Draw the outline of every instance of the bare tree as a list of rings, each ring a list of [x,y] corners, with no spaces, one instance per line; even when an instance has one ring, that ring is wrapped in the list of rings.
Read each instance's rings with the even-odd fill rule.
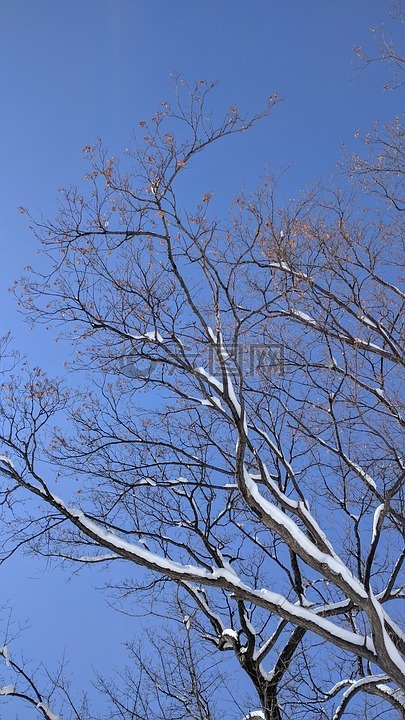
[[[176,81],[176,104],[164,103],[150,123],[140,122],[143,139],[135,140],[121,164],[100,146],[85,148],[90,165],[87,195],[74,188],[65,191],[56,221],[32,222],[49,262],[49,271],[28,276],[22,301],[34,322],[55,323],[76,346],[78,367],[87,372],[88,390],[47,378],[39,369],[7,371],[2,388],[1,427],[2,457],[3,559],[25,544],[38,553],[78,564],[108,564],[112,584],[124,600],[137,592],[150,598],[152,611],[179,609],[176,631],[163,619],[164,640],[152,639],[149,652],[131,645],[132,667],[118,681],[99,680],[111,703],[111,718],[284,719],[399,716],[405,711],[404,635],[399,626],[399,605],[404,596],[400,575],[403,562],[403,377],[404,295],[399,286],[403,244],[397,203],[381,204],[352,186],[311,188],[287,203],[278,199],[278,181],[268,177],[257,192],[237,197],[228,217],[219,221],[210,211],[210,190],[187,212],[181,201],[184,178],[199,152],[230,135],[243,132],[271,110],[278,98],[272,97],[263,113],[247,119],[234,106],[216,123],[206,108],[210,87],[202,81],[191,87]],[[234,691],[221,657],[231,657],[251,684],[253,697]],[[115,564],[129,568],[126,582],[115,580]],[[144,586],[132,573],[133,564],[144,568]]]
[[[404,82],[405,59],[403,53],[398,48],[396,44],[391,37],[387,35],[384,25],[380,28],[372,27],[371,30],[374,42],[374,52],[360,46],[354,47],[358,60],[359,70],[360,72],[370,65],[377,63],[382,63],[389,69],[389,74],[384,85],[384,91],[394,90],[402,87]],[[404,0],[390,0],[390,14],[393,19],[401,25],[405,24],[404,9],[403,11]]]
[[[362,156],[355,154],[348,163],[349,172],[353,173],[360,181],[365,191],[383,198],[393,204],[398,211],[403,211],[405,207],[403,180],[405,165],[405,154],[403,124],[403,118],[399,115],[380,128],[378,123],[374,123],[372,131],[368,132],[364,139],[368,154]],[[385,27],[380,29],[372,28],[375,52],[371,53],[361,47],[355,47],[357,56],[360,62],[360,71],[364,70],[373,63],[383,63],[389,70],[389,77],[384,86],[384,91],[391,91],[401,89],[404,83],[405,61],[403,53],[399,52],[395,44],[386,34]],[[401,25],[405,25],[405,19],[403,11],[403,0],[393,1],[391,3],[391,14]]]
[[[6,644],[0,648],[0,692],[1,704],[10,699],[17,700],[20,706],[32,709],[38,717],[48,720],[57,720],[57,716],[52,709],[55,705],[62,706],[64,717],[73,720],[89,720],[90,716],[88,710],[86,697],[81,698],[80,702],[74,702],[70,692],[70,681],[66,676],[63,659],[56,670],[52,675],[43,664],[36,659],[37,665],[26,659],[22,652],[18,660],[10,652],[9,645],[14,647],[14,643],[18,640],[21,634],[21,629],[11,631],[12,625],[10,621],[11,615],[3,606],[0,617],[2,626],[6,629],[5,636]]]

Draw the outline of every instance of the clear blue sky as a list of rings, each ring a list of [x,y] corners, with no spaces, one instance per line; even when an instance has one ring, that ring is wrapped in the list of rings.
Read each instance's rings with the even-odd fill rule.
[[[80,150],[99,136],[104,139],[112,154],[117,154],[128,144],[132,125],[151,114],[157,102],[169,96],[168,79],[173,70],[192,80],[202,77],[220,81],[215,101],[220,109],[237,102],[242,109],[260,108],[269,93],[277,91],[286,101],[252,133],[228,142],[221,151],[221,163],[210,165],[201,161],[199,181],[206,181],[206,190],[211,190],[213,170],[226,198],[242,184],[253,185],[268,162],[275,168],[292,163],[294,167],[290,176],[292,195],[304,182],[328,175],[341,155],[341,141],[351,144],[356,129],[367,129],[374,118],[384,119],[391,116],[398,99],[380,89],[377,66],[355,81],[353,45],[371,42],[369,28],[388,18],[387,0],[340,0],[334,3],[323,0],[253,0],[244,3],[239,0],[173,0],[169,2],[154,0],[16,0],[0,3],[1,105],[0,121],[1,167],[0,203],[1,211],[1,326],[16,325],[13,303],[4,297],[4,289],[34,257],[34,249],[25,218],[18,217],[17,208],[20,204],[52,216],[55,206],[57,188],[81,181],[85,169]]]
[[[64,350],[40,329],[30,332],[17,315],[13,298],[5,291],[26,264],[35,263],[35,246],[26,221],[16,212],[19,204],[51,216],[55,210],[56,188],[80,182],[85,169],[80,150],[100,135],[115,156],[128,145],[132,125],[152,114],[156,103],[168,97],[169,72],[177,71],[190,80],[204,78],[220,81],[215,103],[226,110],[234,102],[247,111],[260,108],[269,93],[276,91],[285,99],[270,118],[259,125],[252,132],[229,141],[219,154],[193,169],[195,180],[211,191],[214,174],[217,193],[223,192],[224,203],[243,184],[253,186],[268,163],[274,168],[293,163],[290,179],[292,195],[306,182],[328,176],[340,158],[342,141],[352,146],[355,130],[367,130],[374,119],[384,121],[393,115],[399,98],[381,91],[381,70],[375,66],[355,81],[353,44],[371,44],[370,28],[388,20],[388,2],[382,0],[206,0],[3,0],[0,4],[1,105],[0,118],[1,169],[0,192],[1,223],[0,304],[0,334],[11,328],[18,346],[36,362],[44,361],[50,371],[61,372]],[[117,644],[132,632],[128,620],[113,613],[91,587],[102,579],[88,572],[66,584],[60,571],[42,572],[32,558],[0,568],[1,597],[14,603],[16,620],[32,619],[33,627],[26,633],[26,656],[55,661],[66,645],[67,655],[76,658],[78,644],[93,645],[93,650],[84,650],[79,668],[83,688],[88,680],[90,659],[104,667],[121,662]],[[41,658],[33,645],[40,642]]]

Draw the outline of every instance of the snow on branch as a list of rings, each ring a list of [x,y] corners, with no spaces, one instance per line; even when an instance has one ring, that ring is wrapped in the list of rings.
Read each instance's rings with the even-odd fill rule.
[[[367,599],[367,594],[361,582],[354,578],[350,571],[339,558],[331,556],[321,551],[304,533],[293,520],[260,494],[257,484],[245,468],[244,475],[244,484],[256,507],[261,511],[264,521],[268,523],[271,528],[276,530],[286,539],[288,543],[306,563],[315,569],[325,568],[325,571],[330,573],[337,585],[350,595],[361,601]]]
[[[47,720],[60,720],[60,716],[55,714],[50,707],[48,703],[44,702],[40,702],[35,706],[39,709],[42,710]]]
[[[181,581],[193,582],[225,589],[246,600],[264,608],[297,625],[312,631],[349,651],[374,661],[375,657],[375,648],[371,638],[345,629],[307,608],[292,603],[284,596],[266,589],[254,589],[242,581],[233,570],[225,568],[212,568],[211,571],[191,564],[184,564],[159,555],[149,550],[142,545],[129,542],[110,532],[86,516],[80,509],[68,507],[61,498],[38,487],[37,492],[57,509],[79,529],[101,546],[108,548],[122,557],[159,573]],[[327,556],[319,551],[297,527],[293,521],[258,494],[256,483],[250,480],[250,492],[259,498],[266,512],[277,510],[277,517],[282,518],[284,525],[292,535],[296,533],[297,542],[301,542],[306,554],[317,553],[322,562],[329,566],[334,575],[342,578],[347,586],[354,592],[364,592],[360,583],[357,582],[341,562]]]
[[[208,383],[214,387],[223,395],[224,389],[223,384],[212,375],[207,372],[202,366],[195,368],[195,372],[203,378],[208,381]]]
[[[6,686],[0,687],[0,695],[11,695],[15,694],[16,689],[14,685],[10,685]]]
[[[367,676],[356,681],[352,680],[348,680],[337,684],[332,690],[328,692],[328,696],[330,697],[337,693],[345,684],[350,686],[343,694],[342,699],[333,716],[332,720],[340,720],[343,716],[349,703],[356,693],[361,691],[379,695],[388,701],[399,709],[405,710],[405,694],[398,689],[394,689],[384,683],[391,681],[386,675],[375,675],[373,676]]]
[[[10,658],[8,646],[2,646],[4,647],[0,648],[0,655],[2,655],[4,657],[6,665],[10,667]]]
[[[14,467],[13,463],[8,457],[4,455],[0,455],[0,462],[7,466],[8,468],[13,469],[14,469]]]

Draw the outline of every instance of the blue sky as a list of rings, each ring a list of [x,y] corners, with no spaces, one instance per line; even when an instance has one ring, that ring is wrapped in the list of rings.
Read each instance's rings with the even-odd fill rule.
[[[369,28],[388,18],[386,0],[342,0],[333,3],[322,0],[255,0],[251,2],[175,0],[171,3],[155,0],[39,0],[17,0],[1,3],[0,35],[2,106],[0,125],[2,174],[0,191],[1,205],[1,326],[16,328],[14,301],[4,298],[4,289],[36,255],[25,217],[18,216],[17,205],[27,205],[31,210],[52,216],[57,198],[56,188],[80,182],[85,169],[80,150],[100,136],[115,156],[128,145],[131,129],[139,120],[151,114],[157,102],[169,96],[169,73],[175,70],[191,80],[201,77],[220,81],[214,102],[225,109],[237,102],[242,110],[260,108],[268,94],[277,91],[284,100],[269,119],[257,126],[253,132],[228,142],[210,163],[202,160],[194,178],[211,190],[214,175],[226,201],[244,183],[254,186],[267,163],[276,169],[282,165],[294,164],[290,175],[291,195],[306,181],[328,176],[341,156],[341,141],[351,144],[356,129],[367,129],[373,119],[387,120],[393,113],[398,98],[381,90],[380,69],[376,65],[355,81],[353,44],[371,43]]]
[[[0,114],[1,177],[0,182],[1,232],[0,293],[0,335],[11,328],[16,344],[35,362],[43,362],[50,371],[61,373],[66,348],[56,346],[42,328],[31,331],[21,322],[12,297],[6,290],[20,274],[23,265],[35,263],[35,245],[24,218],[16,210],[20,204],[50,216],[55,212],[58,188],[81,182],[85,169],[80,149],[100,136],[114,156],[128,146],[132,126],[151,115],[157,102],[169,97],[168,82],[172,70],[191,80],[202,78],[220,81],[213,105],[219,110],[237,102],[242,110],[260,109],[269,93],[277,91],[284,100],[271,115],[250,133],[231,140],[194,167],[191,180],[208,191],[215,188],[221,209],[241,185],[254,186],[268,163],[275,171],[282,165],[293,164],[289,179],[292,196],[306,182],[329,176],[342,156],[342,141],[353,147],[356,130],[366,131],[374,119],[387,120],[396,112],[398,98],[381,90],[381,69],[376,65],[355,80],[353,44],[371,45],[370,28],[389,20],[386,0],[249,0],[171,0],[4,0],[0,5],[0,38],[2,106]],[[41,644],[41,658],[55,661],[65,648],[73,660],[79,643],[84,645],[80,674],[85,686],[91,657],[100,657],[106,668],[110,662],[112,648],[128,635],[128,620],[115,614],[92,588],[102,580],[88,571],[66,583],[67,576],[54,569],[50,574],[30,557],[0,568],[0,583],[3,601],[9,599],[15,607],[15,619],[32,619],[32,628],[26,632],[26,656],[39,656],[34,643]],[[103,652],[106,643],[109,649],[107,661]]]

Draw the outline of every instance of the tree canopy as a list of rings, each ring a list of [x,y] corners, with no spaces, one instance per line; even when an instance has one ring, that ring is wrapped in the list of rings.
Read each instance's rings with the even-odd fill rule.
[[[254,720],[402,716],[405,706],[404,635],[400,627],[401,571],[403,560],[403,439],[404,293],[401,287],[403,256],[403,127],[400,118],[366,138],[369,154],[351,159],[338,181],[308,187],[297,197],[286,201],[279,189],[284,176],[266,176],[257,191],[240,193],[224,218],[215,217],[209,188],[193,208],[181,202],[189,170],[206,148],[249,129],[272,111],[279,99],[272,95],[262,113],[246,117],[232,106],[218,122],[210,113],[209,96],[215,87],[202,80],[191,86],[175,77],[175,102],[164,102],[149,122],[142,121],[123,159],[110,158],[101,143],[86,149],[88,191],[65,190],[56,220],[31,220],[47,259],[49,271],[30,271],[17,292],[32,322],[58,326],[78,351],[73,366],[84,373],[87,383],[52,379],[4,349],[0,421],[1,453],[2,560],[24,545],[39,554],[77,564],[105,564],[111,568],[111,583],[124,600],[138,593],[160,619],[146,646],[130,645],[131,663],[119,679],[98,679],[110,705],[104,717],[137,719]],[[58,709],[4,647],[5,672],[18,676],[0,694],[24,698],[51,720]],[[93,718],[87,706],[78,707],[58,676],[50,683],[65,694],[64,717]],[[232,676],[236,669],[246,679],[236,691]]]

